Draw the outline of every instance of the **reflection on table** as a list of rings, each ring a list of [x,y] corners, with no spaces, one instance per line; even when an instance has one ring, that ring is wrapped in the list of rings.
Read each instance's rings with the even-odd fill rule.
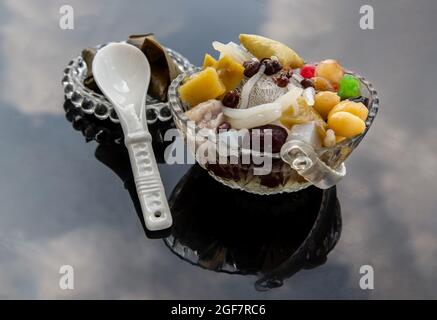
[[[170,236],[164,240],[171,251],[188,262],[206,269],[220,272],[259,275],[254,288],[260,291],[266,290],[283,285],[283,281],[302,269],[314,268],[326,262],[327,256],[339,239],[341,230],[341,214],[335,186],[327,191],[311,187],[298,192],[263,196],[232,189],[222,185],[213,179],[199,166],[195,164],[176,187],[170,197],[170,207],[174,221]]]

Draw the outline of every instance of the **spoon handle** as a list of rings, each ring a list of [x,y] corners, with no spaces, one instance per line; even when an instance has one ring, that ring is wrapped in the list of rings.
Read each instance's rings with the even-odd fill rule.
[[[136,187],[144,218],[147,229],[152,231],[161,230],[168,228],[172,225],[172,218],[156,162],[151,142],[151,136],[148,131],[144,130],[131,133],[125,136],[125,144],[128,150]]]

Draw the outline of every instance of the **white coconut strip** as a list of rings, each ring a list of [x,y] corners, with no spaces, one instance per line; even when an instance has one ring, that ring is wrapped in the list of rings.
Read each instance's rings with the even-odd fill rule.
[[[281,116],[281,112],[280,107],[279,108],[267,114],[257,114],[252,116],[245,119],[229,119],[229,122],[232,127],[237,129],[241,129],[246,128],[248,129],[261,126],[268,124],[277,119]]]
[[[227,44],[222,43],[217,41],[213,41],[212,45],[214,49],[220,52],[220,58],[224,56],[224,55],[228,55],[234,59],[238,63],[242,64],[246,61],[250,60],[253,56],[243,48],[240,46],[232,42],[230,42]]]
[[[277,103],[270,103],[247,109],[240,109],[224,108],[223,112],[226,116],[227,120],[232,128],[239,129],[247,128],[248,129],[268,124],[280,118],[282,112],[282,108],[281,104]]]
[[[256,83],[261,77],[263,74],[265,70],[265,65],[262,64],[259,69],[257,73],[250,78],[243,86],[241,92],[241,100],[239,108],[242,109],[246,109],[248,106],[249,98],[253,88]]]
[[[268,103],[256,106],[246,109],[238,109],[226,107],[222,107],[222,111],[227,118],[238,119],[244,119],[251,116],[261,113],[268,112],[275,110],[282,107],[279,103],[271,102],[273,103]]]
[[[248,51],[243,47],[233,42],[230,42],[226,45],[234,49],[237,54],[243,59],[244,59],[243,62],[246,61],[248,61],[256,57]]]

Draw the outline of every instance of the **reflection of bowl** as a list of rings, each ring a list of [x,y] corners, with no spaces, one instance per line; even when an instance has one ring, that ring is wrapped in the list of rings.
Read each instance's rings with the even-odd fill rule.
[[[99,120],[104,120],[108,119],[112,122],[118,124],[119,122],[117,115],[111,103],[101,94],[95,92],[83,85],[87,74],[87,66],[81,55],[70,61],[64,72],[62,80],[62,84],[64,88],[65,97],[70,100],[76,107],[81,109],[86,114],[92,115]],[[159,120],[162,122],[169,121],[172,116],[167,103],[161,102],[147,95],[147,120],[148,124],[153,124]],[[168,54],[179,68],[182,73],[188,71],[193,68],[192,64],[183,56],[172,49],[166,48]],[[104,45],[99,45],[96,49],[101,49]]]
[[[325,262],[327,254],[335,245],[340,235],[341,225],[341,216],[335,187],[326,190],[322,190],[312,187],[290,194],[279,194],[268,197],[233,190],[216,182],[196,164],[182,179],[174,189],[169,200],[174,223],[171,231],[172,235],[164,241],[176,255],[189,262],[212,271],[241,274],[256,274],[261,278],[256,282],[258,291],[281,285],[283,280],[288,278],[301,269],[314,267]]]
[[[307,187],[312,184],[325,189],[335,184],[345,173],[345,168],[343,163],[360,142],[370,127],[378,111],[379,101],[377,94],[372,85],[361,76],[351,71],[346,72],[357,77],[361,83],[362,96],[368,99],[369,114],[366,123],[366,129],[364,133],[355,137],[346,139],[334,146],[315,150],[299,143],[293,145],[288,144],[286,150],[282,149],[280,153],[269,154],[265,152],[261,155],[272,161],[272,171],[266,175],[255,175],[254,171],[257,166],[253,162],[247,163],[242,161],[243,156],[249,154],[256,157],[256,152],[241,148],[237,149],[238,163],[230,161],[230,156],[225,162],[215,163],[208,162],[200,164],[204,169],[208,170],[209,174],[222,183],[230,187],[258,194],[269,194],[285,192],[293,192]],[[197,126],[191,127],[187,125],[189,120],[185,113],[189,108],[179,99],[178,89],[188,77],[201,69],[194,69],[179,75],[171,84],[168,95],[171,109],[175,123],[186,143],[193,141],[196,143],[188,143],[190,150],[193,154],[204,141],[198,138],[200,130]],[[219,141],[216,133],[213,141]]]

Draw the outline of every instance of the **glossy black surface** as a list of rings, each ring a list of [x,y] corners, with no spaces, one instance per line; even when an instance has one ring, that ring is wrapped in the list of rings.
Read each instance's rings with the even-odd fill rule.
[[[327,256],[339,239],[341,231],[341,213],[335,187],[325,191],[312,187],[290,194],[276,194],[268,197],[231,189],[214,181],[198,164],[191,168],[174,189],[169,199],[170,208],[174,219],[174,224],[170,236],[164,239],[170,250],[185,261],[208,270],[233,274],[258,275],[258,279],[255,283],[256,290],[265,291],[282,286],[284,281],[302,269],[311,269],[326,262]],[[227,199],[224,201],[217,201],[217,199]]]
[[[30,1],[5,1],[0,3],[0,217],[0,298],[269,298],[290,299],[315,298],[437,298],[437,225],[435,196],[437,167],[435,88],[437,37],[435,26],[436,2],[429,0],[348,1],[344,0],[322,1],[191,1],[118,1],[74,1],[75,30],[59,29],[59,8],[65,2],[52,0],[42,2]],[[63,94],[60,81],[65,64],[85,47],[125,38],[131,33],[155,32],[160,41],[182,53],[195,64],[201,64],[204,52],[213,52],[211,41],[236,41],[239,33],[258,33],[273,37],[292,46],[309,61],[332,57],[364,75],[374,84],[380,95],[381,107],[374,125],[364,140],[347,162],[348,175],[336,188],[342,211],[342,237],[323,265],[311,270],[301,270],[285,281],[281,287],[268,291],[258,291],[253,287],[259,276],[219,273],[197,267],[180,259],[170,251],[162,239],[151,239],[146,236],[130,195],[123,170],[114,172],[111,168],[122,167],[125,160],[118,158],[122,165],[107,163],[107,153],[94,142],[87,143],[65,118]],[[168,197],[191,166],[161,164],[160,168]],[[375,11],[375,30],[361,31],[359,9],[362,4],[373,4]],[[75,289],[63,291],[59,287],[59,266],[71,264],[75,271]],[[359,286],[361,265],[372,265],[375,271],[375,289],[364,291]],[[271,219],[275,214],[266,210],[265,219]]]

